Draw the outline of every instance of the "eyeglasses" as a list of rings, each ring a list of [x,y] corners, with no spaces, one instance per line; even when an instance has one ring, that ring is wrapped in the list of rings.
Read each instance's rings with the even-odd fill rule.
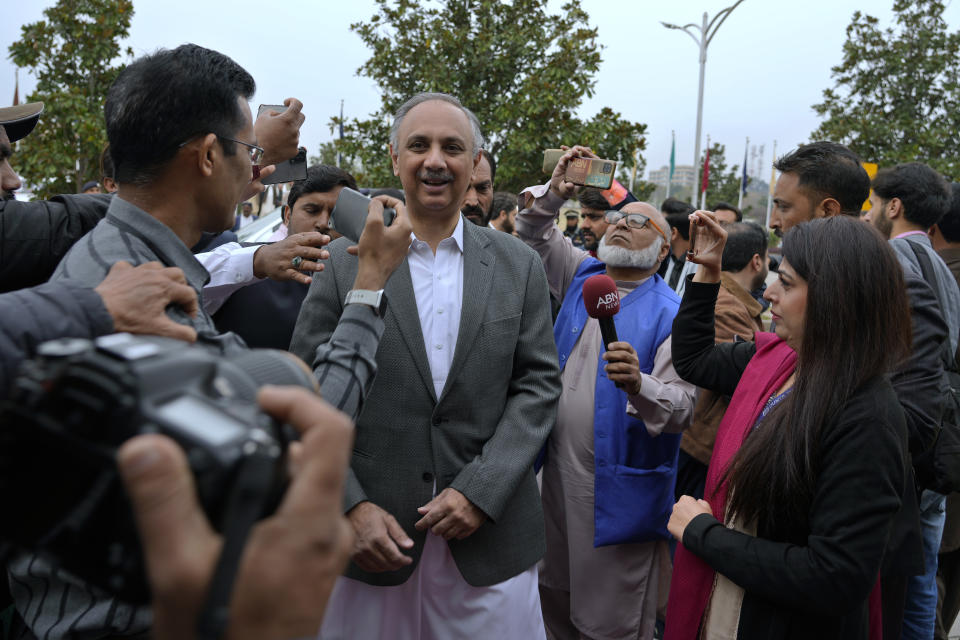
[[[605,219],[608,224],[617,224],[620,220],[625,218],[627,227],[638,229],[643,229],[648,223],[666,239],[667,237],[663,230],[655,222],[645,215],[637,213],[624,213],[620,211],[610,210],[605,213]]]
[[[247,147],[250,160],[253,165],[259,165],[263,157],[264,149],[256,145],[218,134],[215,134],[219,139],[234,142]],[[186,141],[182,142],[179,146],[180,149],[186,145],[197,136],[194,136]]]
[[[581,213],[581,219],[589,219],[594,222],[597,222],[604,218],[605,214],[599,213]]]
[[[228,140],[242,145],[248,148],[251,163],[255,165],[259,165],[263,155],[264,149],[256,145],[232,138],[216,134],[219,139]]]

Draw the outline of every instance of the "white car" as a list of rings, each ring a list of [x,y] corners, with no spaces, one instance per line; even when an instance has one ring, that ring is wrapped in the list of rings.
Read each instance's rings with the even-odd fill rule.
[[[282,208],[278,207],[272,211],[262,216],[256,220],[248,224],[236,233],[240,242],[266,242],[271,235],[277,230],[282,223]]]

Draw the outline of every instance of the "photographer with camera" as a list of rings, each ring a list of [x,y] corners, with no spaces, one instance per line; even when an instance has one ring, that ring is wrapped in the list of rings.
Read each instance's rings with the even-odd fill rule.
[[[265,386],[258,395],[260,406],[278,420],[293,425],[302,436],[291,483],[277,512],[257,525],[248,539],[234,587],[227,638],[231,640],[304,637],[316,634],[335,581],[345,566],[353,543],[353,533],[341,511],[341,495],[352,442],[352,425],[346,416],[304,389]],[[154,625],[151,636],[157,640],[182,640],[193,638],[199,612],[222,543],[201,510],[185,454],[175,443],[161,436],[145,435],[128,440],[119,451],[118,462],[140,532],[153,598]]]

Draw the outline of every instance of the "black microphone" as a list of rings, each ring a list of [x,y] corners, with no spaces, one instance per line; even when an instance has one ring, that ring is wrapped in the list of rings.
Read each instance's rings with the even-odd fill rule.
[[[605,348],[609,351],[609,345],[618,340],[613,317],[619,312],[620,304],[619,294],[615,282],[607,274],[597,274],[589,278],[584,282],[582,291],[584,303],[589,316],[598,319]]]

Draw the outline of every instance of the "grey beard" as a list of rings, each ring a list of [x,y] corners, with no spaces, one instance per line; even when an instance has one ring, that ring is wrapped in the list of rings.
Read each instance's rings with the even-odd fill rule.
[[[653,242],[644,249],[634,250],[623,247],[606,245],[605,235],[600,239],[597,258],[609,266],[634,268],[645,270],[652,268],[657,264],[659,255],[663,242],[663,238],[658,236]]]

